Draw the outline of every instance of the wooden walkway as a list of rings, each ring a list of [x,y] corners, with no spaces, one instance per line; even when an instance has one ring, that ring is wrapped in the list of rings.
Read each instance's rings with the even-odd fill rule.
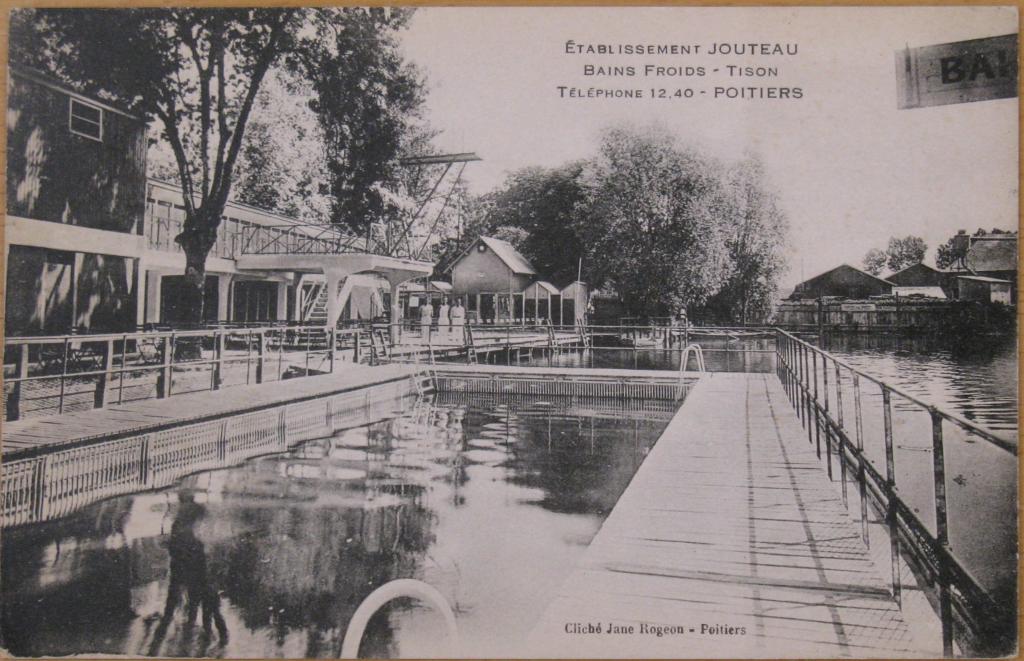
[[[347,364],[346,369],[332,374],[229,388],[213,392],[207,391],[178,395],[165,399],[152,399],[74,413],[8,422],[3,424],[1,447],[4,460],[28,456],[53,450],[161,430],[174,426],[335,394],[408,377],[416,371],[413,366],[397,364],[375,367]]]
[[[874,566],[859,529],[844,507],[836,484],[831,484],[775,375],[709,373],[694,389],[646,459],[555,600],[542,615],[529,641],[527,656],[590,658],[627,657],[900,657],[941,656],[941,646],[910,629],[891,595],[884,568]],[[608,633],[609,625],[632,627],[632,633]],[[601,626],[601,633],[590,633],[586,625]],[[664,627],[678,627],[682,633],[666,633]]]

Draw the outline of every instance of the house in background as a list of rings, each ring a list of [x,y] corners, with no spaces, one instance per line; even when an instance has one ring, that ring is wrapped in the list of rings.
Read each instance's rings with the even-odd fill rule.
[[[528,259],[506,241],[491,237],[479,237],[455,259],[450,268],[452,283],[452,296],[462,300],[467,310],[467,320],[472,323],[521,323],[550,322],[556,325],[572,325],[580,323],[587,311],[590,300],[586,283],[576,280],[560,288],[538,276],[538,272]]]
[[[1011,286],[1011,301],[1016,301],[1017,290],[1018,252],[1018,237],[1016,233],[992,234],[970,237],[968,250],[964,259],[964,264],[970,275],[991,278],[1009,282]]]
[[[978,301],[998,303],[1009,305],[1014,301],[1011,281],[986,276],[958,275],[955,279],[956,299],[967,301]]]
[[[948,298],[951,293],[953,286],[953,278],[956,274],[950,271],[936,268],[923,263],[916,263],[886,277],[885,280],[899,287],[940,287]]]
[[[508,242],[492,237],[478,237],[451,265],[452,295],[462,299],[467,311],[467,322],[509,322],[514,319],[523,317],[525,297],[523,292],[534,280],[537,272],[531,263]]]
[[[824,297],[837,297],[851,299],[864,299],[874,296],[890,295],[894,287],[893,283],[846,264],[843,264],[830,270],[797,284],[788,300],[818,299]]]

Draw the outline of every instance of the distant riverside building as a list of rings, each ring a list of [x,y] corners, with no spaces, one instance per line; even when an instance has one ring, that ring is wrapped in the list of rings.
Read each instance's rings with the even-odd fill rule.
[[[968,301],[978,301],[1002,303],[1008,305],[1014,301],[1011,281],[984,276],[964,275],[957,275],[955,279],[956,293],[956,299]]]
[[[953,273],[947,270],[938,269],[923,263],[916,263],[884,278],[899,288],[914,287],[939,287],[947,297],[951,293]]]
[[[6,258],[7,262],[5,335],[9,336],[95,332],[128,332],[142,326],[176,325],[186,317],[180,303],[185,258],[174,238],[181,232],[186,214],[179,186],[146,178],[146,126],[142,119],[99,100],[85,96],[36,72],[11,66],[8,81]],[[361,252],[362,241],[328,225],[313,225],[231,200],[226,206],[215,244],[207,260],[204,321],[235,323],[290,322],[324,325],[381,316],[402,317],[400,290],[405,282],[430,274],[433,264]]]
[[[797,284],[789,298],[791,300],[814,299],[825,297],[834,297],[854,299],[888,295],[892,293],[893,283],[846,264],[843,264]]]
[[[1016,233],[1008,234],[991,234],[975,237],[970,237],[968,250],[964,259],[964,264],[970,275],[992,278],[1009,282],[1011,286],[1011,300],[1016,302],[1018,261],[1018,237]]]

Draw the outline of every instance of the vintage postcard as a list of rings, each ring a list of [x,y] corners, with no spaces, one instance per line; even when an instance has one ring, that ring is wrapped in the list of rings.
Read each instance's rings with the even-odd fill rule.
[[[1004,657],[1018,654],[1018,16],[1017,7],[234,7],[226,8],[11,9],[6,95],[2,458],[0,462],[0,648],[15,657],[86,656],[269,658],[891,658]]]

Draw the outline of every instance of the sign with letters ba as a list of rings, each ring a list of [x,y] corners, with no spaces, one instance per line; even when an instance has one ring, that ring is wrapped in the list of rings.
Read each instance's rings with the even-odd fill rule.
[[[897,51],[895,56],[899,109],[907,109],[1017,97],[1017,70],[1018,34],[1000,36],[913,48]]]

